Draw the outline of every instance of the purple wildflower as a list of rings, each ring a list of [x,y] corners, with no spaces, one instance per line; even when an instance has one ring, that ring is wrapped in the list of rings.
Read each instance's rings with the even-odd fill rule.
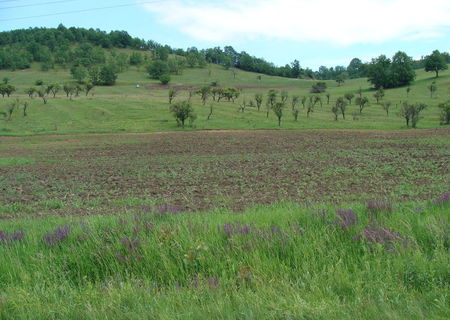
[[[71,230],[70,226],[66,225],[61,225],[63,226],[58,226],[53,232],[49,232],[45,233],[44,238],[44,242],[49,246],[53,246],[60,242],[64,241],[68,236],[70,234]]]
[[[208,285],[210,289],[214,289],[218,287],[219,283],[219,280],[216,278],[209,278],[208,281]]]
[[[436,199],[435,202],[438,205],[443,205],[449,203],[450,203],[450,191],[443,194]]]
[[[373,200],[369,200],[367,203],[367,207],[368,211],[372,213],[385,212],[392,212],[393,209],[392,204],[392,203],[386,200],[375,199]]]
[[[4,242],[5,243],[19,241],[23,239],[25,235],[25,232],[23,231],[16,231],[11,233],[0,231],[0,242]]]
[[[122,244],[128,252],[128,253],[132,253],[136,251],[137,247],[140,245],[139,239],[137,237],[133,239],[131,239],[127,237],[126,237],[121,240],[121,242]]]
[[[18,241],[23,239],[25,235],[25,232],[23,231],[16,231],[15,233],[14,231],[10,237],[10,241]]]
[[[193,279],[192,283],[192,287],[197,288],[199,287],[199,277],[197,276]]]
[[[363,239],[367,242],[376,243],[380,244],[384,246],[389,250],[393,249],[395,242],[403,242],[403,246],[407,246],[407,242],[401,235],[399,232],[391,230],[386,228],[373,225],[368,227],[367,227],[357,235],[355,237],[355,241],[360,241]]]
[[[233,235],[242,234],[247,234],[251,233],[254,228],[253,224],[243,224],[239,221],[234,223],[230,222],[226,223],[222,226],[222,228],[219,227],[219,231],[221,231],[229,238],[233,236]]]
[[[176,214],[181,212],[182,210],[181,208],[168,204],[161,204],[163,205],[159,205],[156,209],[155,215],[159,216],[163,216],[166,214]]]
[[[270,233],[273,234],[281,234],[281,231],[279,227],[273,224],[270,227]]]
[[[151,206],[142,206],[141,209],[141,211],[145,213],[149,213],[153,211],[153,207]]]
[[[337,209],[336,212],[338,217],[337,221],[345,231],[348,231],[351,226],[357,223],[357,217],[355,213],[352,209]]]

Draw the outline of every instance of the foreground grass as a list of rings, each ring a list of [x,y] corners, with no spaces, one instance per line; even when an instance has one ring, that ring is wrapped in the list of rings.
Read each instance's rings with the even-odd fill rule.
[[[0,222],[3,239],[0,243],[0,319],[340,319],[448,319],[450,312],[449,296],[450,270],[448,213],[450,208],[447,194],[438,201],[400,204],[392,208],[387,202],[333,206],[302,207],[291,203],[280,203],[270,206],[258,206],[238,214],[223,209],[201,213],[182,213],[174,206],[142,207],[140,213],[132,215],[94,216],[86,218],[50,218],[21,220],[7,220]]]

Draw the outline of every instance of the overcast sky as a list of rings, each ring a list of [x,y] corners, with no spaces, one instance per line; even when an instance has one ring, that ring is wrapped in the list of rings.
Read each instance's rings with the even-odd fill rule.
[[[200,48],[231,45],[238,51],[245,51],[281,66],[295,59],[299,60],[302,66],[316,69],[321,65],[331,66],[340,65],[347,66],[352,58],[357,57],[366,61],[383,53],[391,57],[399,49],[416,58],[428,54],[433,50],[450,51],[450,0],[341,0],[337,1],[325,0],[174,0],[147,1],[113,0],[90,1],[86,0],[0,0],[0,30],[34,27],[56,27],[60,22],[68,27],[75,26],[105,30],[125,30],[134,36],[182,48],[193,46]]]

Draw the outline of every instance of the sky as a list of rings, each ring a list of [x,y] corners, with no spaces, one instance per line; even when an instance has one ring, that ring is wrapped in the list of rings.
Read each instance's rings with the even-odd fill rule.
[[[436,50],[450,52],[450,0],[241,0],[159,0],[147,1],[117,0],[0,0],[0,31],[37,27],[56,27],[61,23],[67,27],[71,26],[98,29],[106,31],[125,30],[132,36],[167,44],[175,48],[186,48],[194,46],[200,49],[231,45],[239,52],[243,51],[279,65],[285,65],[296,59],[300,61],[301,66],[316,70],[322,65],[329,67],[339,65],[347,66],[352,58],[357,57],[366,62],[382,53],[390,57],[400,50],[417,59]]]

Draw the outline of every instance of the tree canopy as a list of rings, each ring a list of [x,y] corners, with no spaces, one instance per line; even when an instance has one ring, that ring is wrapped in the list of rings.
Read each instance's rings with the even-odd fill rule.
[[[392,60],[381,54],[378,58],[373,58],[367,69],[368,81],[372,83],[376,89],[382,88],[392,88],[410,84],[415,78],[415,72],[413,68],[413,60],[406,53],[399,51],[393,56]]]
[[[447,60],[446,62],[445,56],[438,51],[439,50],[434,50],[431,55],[426,56],[424,60],[424,65],[426,73],[427,72],[431,71],[435,72],[436,76],[436,79],[439,75],[439,71],[448,69]]]

